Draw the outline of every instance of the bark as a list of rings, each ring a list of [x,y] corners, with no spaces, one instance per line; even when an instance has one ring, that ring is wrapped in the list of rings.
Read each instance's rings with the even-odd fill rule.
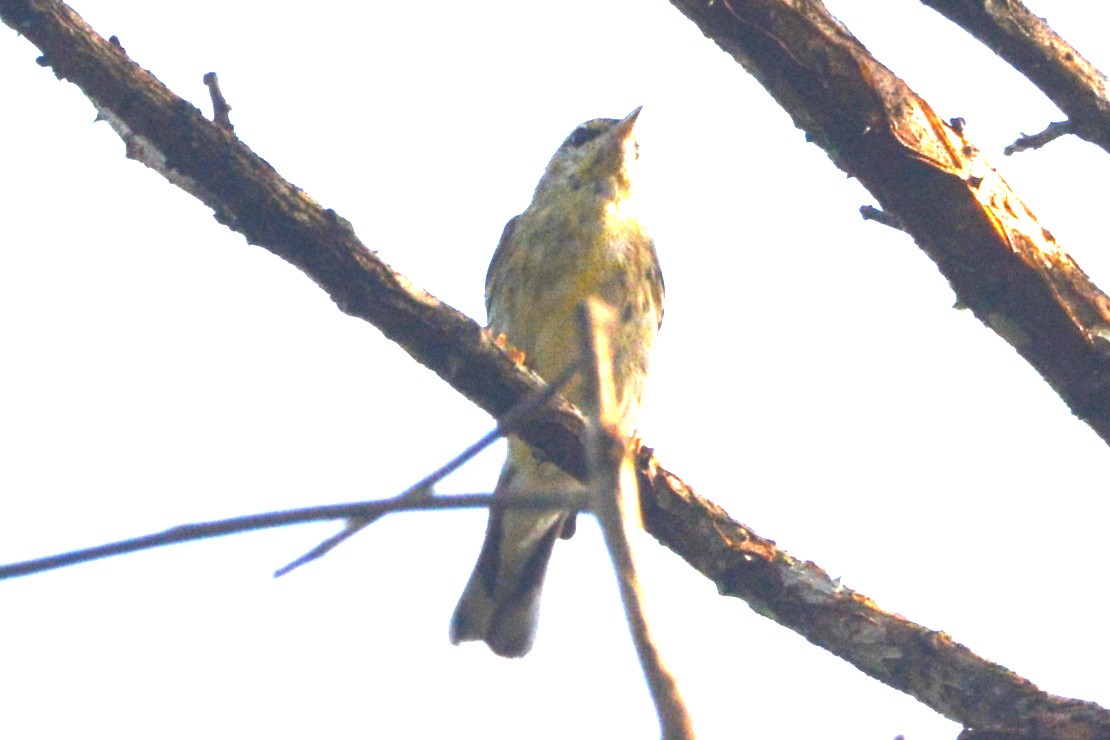
[[[305,271],[347,313],[368,321],[480,407],[497,417],[543,384],[520,366],[476,323],[408,282],[358,241],[346,221],[288,183],[225,128],[204,119],[195,107],[171,94],[153,75],[134,64],[117,42],[102,39],[63,4],[46,0],[0,0],[0,17],[44,52],[40,62],[80,87],[126,142],[129,156],[139,159],[213,208],[217,220]],[[637,459],[646,527],[652,534],[716,583],[722,593],[739,596],[756,609],[895,688],[906,691],[947,717],[975,727],[1027,726],[1044,718],[1110,733],[1110,714],[1095,705],[1050,696],[1018,676],[971,653],[945,636],[882,610],[869,599],[839,585],[814,563],[797,561],[692,491],[644,448]],[[864,94],[870,105],[842,121],[807,115],[826,144],[842,143],[835,160],[872,162],[863,175],[884,185],[903,176],[977,194],[992,176],[991,188],[1002,188],[997,176],[985,171],[975,187],[941,166],[961,162],[948,133],[931,158],[909,153],[927,146],[928,132],[948,131],[912,98],[897,98],[918,127],[891,133],[880,93],[895,95],[901,88],[870,90],[834,64],[830,84],[809,78],[822,95],[838,97],[837,86],[844,83],[845,102]],[[564,469],[581,476],[584,469],[583,418],[565,402],[550,405],[519,433]],[[1043,282],[1034,290],[1023,256],[1010,254],[1007,273],[992,287],[1018,290],[1020,300],[1036,299],[1053,327],[1070,327],[1063,348],[1081,351],[1067,366],[1088,361],[1089,347],[1076,339],[1075,321],[1066,320],[1052,290]],[[786,65],[781,73],[763,70],[765,78],[798,74],[797,59],[778,40],[726,11],[726,19]],[[963,201],[982,251],[998,250],[1002,237],[986,240],[984,221],[1006,235],[1011,221],[1025,222],[1020,207],[1001,224],[994,224],[972,194]],[[923,198],[921,210],[902,196],[880,198],[917,231],[954,195],[945,194],[946,200]],[[1019,300],[1006,294],[993,298],[997,311]],[[862,70],[843,50],[832,61]],[[791,10],[782,13],[802,29],[808,21]],[[892,158],[891,172],[879,167],[883,156]],[[1039,327],[1032,326],[1034,340],[1043,341]],[[1047,235],[1027,248],[1044,247]],[[716,14],[725,8],[720,2],[708,9]],[[1052,251],[1054,260],[1067,260],[1062,252]],[[838,26],[840,42],[852,46]]]
[[[813,142],[821,146],[838,167],[859,180],[934,261],[958,295],[959,302],[1016,349],[1048,381],[1076,416],[1088,423],[1104,441],[1110,442],[1110,299],[1096,287],[1006,183],[955,126],[942,122],[925,101],[878,61],[816,0],[722,0],[718,2],[671,0],[703,32],[755,76]]]
[[[1108,94],[1106,77],[1051,28],[1045,20],[1033,14],[1018,0],[921,0],[923,4],[935,10],[960,26],[1005,60],[1034,84],[1068,116],[1068,131],[1110,152],[1110,98]]]

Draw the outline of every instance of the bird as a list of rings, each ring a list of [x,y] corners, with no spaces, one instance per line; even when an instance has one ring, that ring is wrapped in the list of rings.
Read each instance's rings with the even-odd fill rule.
[[[641,109],[637,108],[622,119],[599,118],[580,124],[568,135],[548,163],[528,207],[506,224],[486,275],[485,297],[489,331],[523,355],[524,364],[551,381],[580,360],[580,344],[576,307],[588,297],[599,298],[613,308],[618,319],[610,338],[617,403],[617,429],[631,441],[634,437],[652,348],[663,317],[664,283],[654,243],[637,216],[631,185],[639,150],[633,130]],[[573,535],[574,515],[562,510],[514,509],[494,506],[490,509],[483,547],[450,622],[450,642],[484,641],[495,655],[520,658],[529,652],[535,639],[542,586],[555,541]],[[584,484],[551,463],[540,459],[524,441],[510,434],[506,459],[493,492],[496,498],[586,491]],[[586,385],[576,376],[566,385],[562,394],[588,416],[597,413],[596,400],[586,396]]]

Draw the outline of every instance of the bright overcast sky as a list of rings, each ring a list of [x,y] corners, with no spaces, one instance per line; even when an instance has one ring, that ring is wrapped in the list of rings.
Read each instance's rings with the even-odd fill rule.
[[[413,281],[481,322],[484,272],[505,221],[525,206],[549,156],[576,123],[640,106],[641,195],[667,280],[666,314],[640,432],[666,466],[757,532],[896,612],[952,637],[1053,692],[1110,705],[1104,581],[1110,452],[1009,345],[962,310],[936,268],[905,235],[859,218],[858,207],[875,201],[810,144],[758,84],[665,1],[341,3],[163,3],[80,0],[73,8],[181,96],[210,111],[201,75],[217,70],[240,138],[310,196],[350,220],[362,240]],[[489,429],[491,420],[367,325],[342,314],[304,274],[216,223],[207,208],[124,155],[121,143],[78,90],[34,63],[38,52],[6,27],[1,35],[4,240],[0,286],[0,562],[14,561],[229,515],[393,495]],[[657,730],[595,525],[555,549],[536,648],[519,662],[494,658],[480,645],[450,646],[446,624],[482,541],[484,511],[390,516],[321,561],[278,581],[270,573],[337,529],[321,524],[169,548],[0,583],[5,639],[0,645],[0,736],[15,738],[355,737],[652,738]],[[953,738],[959,727],[733,600],[645,536],[643,569],[655,632],[704,738]],[[969,136],[1098,285],[1110,288],[1106,211],[1107,153],[1072,138],[1007,159],[1002,146],[1062,116],[1038,91],[974,40],[916,1],[827,3],[868,48],[948,119],[965,117]],[[1031,3],[1099,68],[1110,70],[1107,3]],[[441,485],[441,493],[489,491],[502,461],[500,446]]]

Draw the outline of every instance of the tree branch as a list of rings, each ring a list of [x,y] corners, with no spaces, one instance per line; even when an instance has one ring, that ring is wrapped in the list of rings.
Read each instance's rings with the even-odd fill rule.
[[[558,380],[526,398],[501,418],[495,428],[448,462],[396,496],[383,500],[321,506],[252,515],[211,522],[183,525],[162,532],[52,556],[0,566],[0,580],[17,577],[153,548],[268,528],[323,521],[346,519],[349,525],[342,531],[276,572],[275,577],[281,576],[328,553],[343,541],[385,515],[399,511],[417,511],[488,506],[494,501],[492,494],[456,495],[438,498],[433,494],[434,485],[455,471],[499,438],[518,428],[521,424],[546,406],[579,370],[571,366]],[[510,505],[519,508],[563,508],[582,510],[585,503],[579,495],[545,495],[523,497]]]
[[[1045,129],[1035,134],[1022,134],[1013,142],[1005,147],[1003,151],[1005,155],[1009,156],[1017,152],[1033,149],[1038,149],[1063,136],[1073,132],[1073,126],[1071,121],[1050,122]]]
[[[579,370],[573,366],[566,370],[561,378],[525,399],[500,418],[495,429],[484,436],[450,461],[399,495],[402,500],[416,500],[431,496],[434,486],[498,439],[517,429],[558,396],[561,390]],[[323,556],[376,520],[376,516],[352,518],[344,530],[321,543],[308,552],[276,571],[274,577],[281,577],[298,568]]]
[[[42,62],[79,86],[127,142],[128,151],[213,208],[219,221],[303,270],[349,314],[368,321],[484,410],[497,417],[541,385],[539,378],[521,367],[478,324],[411,284],[358,242],[347,222],[288,183],[230,133],[211,122],[99,36],[65,5],[47,0],[0,0],[0,17],[43,51]],[[1003,218],[975,200],[975,193],[1007,194],[1003,183],[980,161],[965,181],[962,161],[935,116],[874,61],[852,55],[862,51],[833,21],[800,19],[791,4],[762,2],[748,3],[744,10],[763,10],[805,30],[811,23],[833,24],[827,43],[839,45],[829,67],[784,43],[752,19],[732,15],[726,3],[700,4],[684,12],[758,47],[766,65],[777,59],[783,70],[751,62],[739,41],[721,40],[764,79],[800,80],[796,94],[814,94],[825,108],[801,113],[836,160],[852,169],[919,240],[934,235],[928,220],[951,226],[955,206],[971,227],[966,257],[941,229],[929,248],[966,301],[971,295],[981,316],[1018,314],[1017,326],[1030,332],[1025,356],[1047,375],[1050,371],[1070,404],[1086,389],[1091,403],[1077,405],[1105,439],[1110,433],[1105,399],[1074,376],[1098,366],[1080,324],[1103,322],[1104,311],[1067,311],[1073,293],[1082,297],[1085,278],[1047,236],[1026,238],[1014,225],[1025,220],[1020,202],[1006,200],[1016,215]],[[981,659],[944,636],[882,611],[870,600],[836,584],[817,565],[797,561],[734,520],[662,468],[646,447],[637,459],[646,529],[716,583],[721,592],[742,597],[757,610],[896,688],[906,691],[943,715],[968,725],[991,726],[1021,716],[1067,710],[1110,729],[1110,715],[1096,706],[1049,696],[1009,671]],[[585,470],[582,416],[565,401],[554,401],[518,433],[559,466],[582,478]],[[929,123],[893,131],[877,91],[859,88],[863,68],[883,92],[907,104],[904,114]],[[867,106],[832,107],[825,98],[842,84]],[[1057,266],[1059,287],[1026,263],[1037,255]],[[1043,326],[1028,323],[1020,305],[1025,300],[1029,311],[1044,311]],[[1019,256],[998,256],[1012,238]],[[1061,352],[1054,362],[1047,351],[1053,346]],[[1062,335],[1047,347],[1053,329]]]
[[[1045,378],[1078,417],[1086,421],[1103,440],[1110,443],[1110,299],[1097,288],[991,166],[979,156],[975,146],[945,122],[897,76],[878,62],[817,0],[724,0],[712,4],[693,0],[671,0],[700,29],[754,75],[806,133],[808,139],[822,147],[837,166],[860,181],[935,262],[965,306],[1020,353]]]
[[[290,525],[348,519],[375,520],[387,514],[403,511],[422,511],[487,507],[494,503],[493,494],[458,494],[448,496],[419,498],[401,495],[389,499],[312,507],[251,515],[207,522],[180,525],[161,532],[60,554],[0,566],[0,580],[8,579],[159,547]],[[565,508],[581,509],[584,502],[567,496],[545,495],[522,499],[521,503],[513,502],[519,508]]]
[[[620,410],[615,386],[613,358],[610,343],[617,317],[612,308],[595,298],[579,304],[577,318],[581,340],[587,393],[594,398],[598,416],[591,419],[588,450],[592,495],[592,509],[599,522],[616,575],[627,622],[654,703],[663,740],[692,740],[695,735],[688,712],[674,677],[666,667],[651,635],[637,576],[629,531],[642,528],[637,479],[625,431],[620,428]]]
[[[997,54],[1038,87],[1068,118],[1068,131],[1110,152],[1110,97],[1105,76],[1052,29],[1044,19],[1033,14],[1018,0],[991,2],[984,0],[920,0],[923,4],[937,11],[972,35]],[[1029,146],[1008,149],[1007,154]]]
[[[882,609],[871,599],[842,585],[813,562],[799,561],[733,519],[717,505],[701,497],[658,464],[651,449],[642,448],[637,462],[646,529],[716,584],[720,593],[744,599],[756,612],[787,627],[887,685],[907,693],[944,716],[968,727],[1040,728],[1061,727],[1086,731],[1021,735],[1030,738],[1110,737],[1110,712],[1094,703],[1052,696],[1007,668],[983,659],[944,633],[929,629]],[[681,548],[671,543],[697,543]]]

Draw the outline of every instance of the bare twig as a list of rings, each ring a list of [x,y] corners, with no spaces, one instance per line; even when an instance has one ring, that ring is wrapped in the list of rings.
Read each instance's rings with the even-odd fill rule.
[[[511,409],[499,419],[496,427],[453,459],[399,495],[399,500],[416,501],[432,496],[434,485],[467,462],[499,438],[516,429],[550,402],[578,371],[577,367],[571,366],[553,383],[545,386]],[[352,517],[345,529],[324,541],[305,554],[274,572],[274,577],[281,577],[298,568],[323,556],[373,522],[378,517]]]
[[[389,499],[312,507],[265,513],[214,521],[181,525],[161,532],[60,554],[0,566],[0,580],[13,578],[128,553],[169,545],[270,528],[332,520],[356,518],[375,519],[387,514],[404,511],[421,511],[487,507],[494,503],[492,494],[458,494],[449,496],[418,498],[393,497]],[[585,508],[586,502],[571,495],[544,494],[515,500],[510,504],[498,504],[522,508],[565,508],[579,510]]]
[[[1040,148],[1054,140],[1074,131],[1074,127],[1071,121],[1051,122],[1043,131],[1035,134],[1023,134],[1011,144],[1004,148],[1004,154],[1008,156],[1021,151]]]
[[[387,514],[399,511],[414,511],[489,506],[493,498],[487,494],[457,495],[442,498],[433,496],[434,485],[548,404],[579,370],[572,366],[555,382],[534,393],[504,415],[496,427],[449,462],[400,494],[390,499],[314,507],[252,515],[211,522],[183,525],[162,532],[38,559],[0,566],[0,580],[26,575],[108,557],[157,547],[267,528],[312,522],[345,519],[352,523],[344,531],[320,544],[310,552],[277,571],[275,578],[325,554],[345,539]],[[537,500],[547,507],[582,509],[583,502],[568,496],[523,497],[524,504],[510,503],[511,507],[532,508]]]
[[[220,89],[217,76],[215,72],[210,72],[205,74],[203,78],[204,84],[208,87],[213,107],[213,121],[222,128],[230,132],[234,132],[234,127],[230,120],[229,115],[231,108],[224,97]]]
[[[667,669],[651,636],[639,586],[628,531],[642,528],[637,479],[627,439],[617,422],[618,406],[614,384],[610,339],[616,319],[612,309],[596,299],[590,299],[579,306],[578,318],[587,382],[597,400],[598,417],[592,419],[588,448],[593,510],[599,521],[616,574],[627,621],[654,703],[664,740],[682,740],[695,737],[688,713],[674,678]]]
[[[860,207],[860,213],[864,220],[868,220],[876,222],[904,232],[906,231],[905,226],[899,218],[893,214],[870,205],[865,205]]]
[[[384,512],[349,518],[347,526],[343,530],[320,543],[304,554],[278,569],[273,574],[274,578],[282,577],[304,565],[322,557],[346,540],[367,527],[381,516]],[[424,487],[417,484],[396,497],[397,501],[404,503],[415,503],[434,499],[432,486]]]

